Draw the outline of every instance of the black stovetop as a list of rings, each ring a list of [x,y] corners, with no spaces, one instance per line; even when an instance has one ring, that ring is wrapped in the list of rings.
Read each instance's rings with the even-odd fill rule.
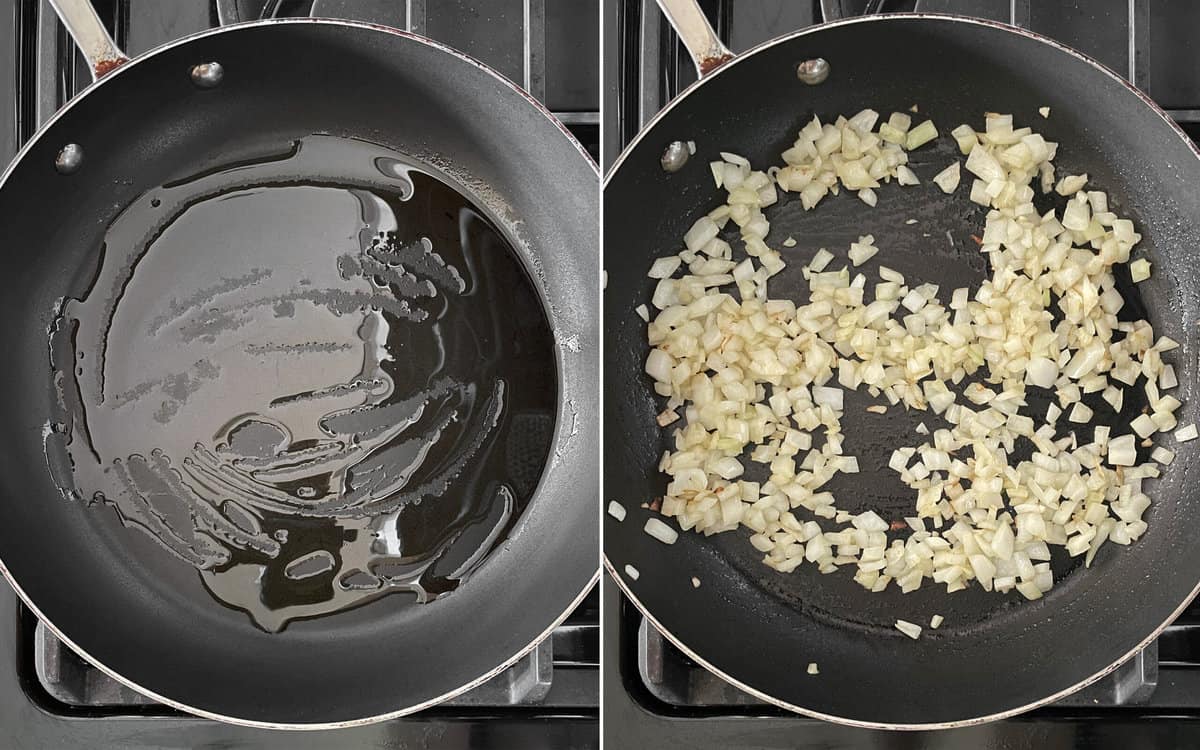
[[[1158,641],[1103,681],[1052,706],[1013,719],[962,730],[909,733],[855,729],[798,716],[756,700],[702,669],[657,633],[606,576],[604,583],[604,736],[606,746],[624,748],[729,748],[956,748],[1176,748],[1200,746],[1200,604],[1194,604]],[[1200,56],[1190,49],[1191,37],[1200,27],[1200,3],[1129,0],[883,0],[883,10],[952,12],[1011,23],[1056,38],[1097,58],[1150,93],[1195,138],[1200,137]],[[652,0],[605,0],[604,164],[606,169],[649,119],[696,78],[692,63]],[[737,52],[797,28],[862,13],[868,0],[701,0],[701,5],[728,46]]]
[[[8,587],[0,583],[0,748],[247,748],[518,748],[591,749],[599,745],[599,591],[594,591],[539,648],[494,679],[453,700],[413,716],[354,729],[301,733],[250,729],[192,717],[142,697],[91,667],[42,627]],[[270,16],[319,15],[383,23],[426,35],[477,57],[538,96],[597,158],[599,151],[599,0],[92,0],[120,45],[134,55],[176,38],[226,22]],[[45,0],[0,0],[0,163],[6,163],[54,111],[90,82],[87,69]]]

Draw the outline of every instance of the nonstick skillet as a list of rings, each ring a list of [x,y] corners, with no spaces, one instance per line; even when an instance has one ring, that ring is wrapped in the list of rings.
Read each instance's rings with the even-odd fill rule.
[[[206,717],[271,727],[322,728],[385,719],[430,706],[497,673],[543,638],[589,590],[598,575],[595,517],[597,393],[597,174],[587,154],[536,100],[474,60],[424,39],[379,26],[309,19],[250,23],[197,34],[130,60],[118,50],[87,1],[53,2],[98,80],[56,114],[22,150],[0,181],[0,219],[7,241],[2,279],[7,359],[3,413],[7,436],[0,482],[0,553],[4,573],[23,599],[63,640],[114,677],[163,702]],[[349,453],[369,454],[403,421],[381,419],[338,448],[328,435],[282,442],[280,424],[233,415],[240,431],[212,450],[238,449],[249,473],[266,475],[283,516],[223,503],[242,492],[208,471],[209,505],[194,504],[181,521],[155,512],[155,493],[187,472],[151,446],[107,468],[133,488],[128,501],[64,482],[72,472],[62,441],[85,425],[63,409],[63,382],[73,381],[71,356],[95,353],[70,333],[95,323],[71,307],[97,296],[115,252],[130,254],[126,278],[155,273],[163,293],[140,311],[125,308],[139,293],[132,282],[115,284],[116,315],[190,309],[199,342],[221,356],[272,295],[266,318],[290,326],[317,307],[306,303],[320,274],[362,289],[411,289],[360,304],[344,288],[325,298],[321,321],[354,337],[374,375],[339,387],[378,394],[403,384],[385,368],[421,372],[423,356],[469,359],[453,335],[440,355],[387,321],[388,309],[412,322],[436,316],[447,296],[471,315],[472,335],[537,362],[528,386],[509,377],[505,396],[549,399],[549,411],[509,430],[511,444],[487,443],[517,413],[466,408],[498,394],[491,381],[443,387],[439,401],[412,404],[405,420],[427,407],[425,435],[454,429],[467,454],[524,477],[525,489],[465,483],[469,467],[430,474],[409,529],[362,527],[347,532],[329,519],[370,518],[316,499],[330,488],[298,484],[287,477],[300,465],[336,462],[346,487],[371,484],[367,469],[397,485],[396,464],[382,460],[346,470]],[[294,618],[256,627],[245,608],[222,606],[210,576],[230,555],[276,553],[298,540],[268,526],[292,513],[330,543],[267,575],[304,587],[350,562],[339,558],[354,533],[394,566],[336,582],[358,606],[313,618],[312,589]],[[492,493],[512,517],[479,547],[492,546],[487,558],[456,561],[469,574],[453,592],[428,586],[419,605],[408,595],[349,595],[409,574],[404,539],[437,537],[436,509],[467,492]],[[518,292],[488,287],[490,267],[508,243],[517,261],[495,285],[521,279],[541,308],[529,323],[551,342],[544,351],[522,351],[520,335],[498,342],[477,306]],[[119,403],[143,403],[145,391],[107,392],[114,434],[132,438],[163,425],[209,373],[219,383],[218,365],[195,360],[200,369],[152,381],[156,418],[122,420]],[[465,205],[413,218],[442,234],[391,248],[383,220],[418,180],[433,194],[460,196]],[[343,218],[349,204],[321,197],[331,185],[349,186],[369,235],[338,237],[319,270],[281,255],[281,235],[311,256],[326,209]],[[308,366],[288,366],[282,357],[339,352],[348,344],[322,341],[315,337],[247,351],[262,363],[238,384],[242,391]],[[266,231],[245,235],[172,197],[212,182],[203,197],[217,218],[242,206],[262,212]],[[131,355],[148,335],[110,349],[112,365],[134,378],[181,354],[166,345],[142,359]],[[270,195],[318,192],[313,212],[273,213]],[[495,241],[468,261],[447,262],[444,248],[484,234]],[[180,266],[137,266],[143,248],[170,240]],[[261,248],[274,248],[279,264],[240,268]],[[385,210],[371,198],[377,182],[401,197]],[[314,390],[295,397],[303,405],[345,393]],[[359,148],[391,155],[359,160]],[[89,457],[77,442],[70,462]],[[260,281],[233,283],[244,270]],[[201,565],[180,560],[199,549]],[[462,370],[487,371],[487,360]]]
[[[756,165],[771,165],[815,113],[825,120],[869,107],[885,114],[916,106],[943,132],[942,144],[912,159],[923,183],[958,155],[946,133],[961,122],[980,126],[985,112],[1004,112],[1060,143],[1059,173],[1087,173],[1137,224],[1156,274],[1135,291],[1125,278],[1122,290],[1157,331],[1179,340],[1181,424],[1194,421],[1200,280],[1193,239],[1200,235],[1200,160],[1192,143],[1147,97],[1101,65],[1052,41],[1013,27],[951,16],[906,14],[871,17],[823,25],[769,41],[735,58],[724,48],[692,2],[661,1],[702,76],[654,119],[617,160],[605,183],[605,501],[618,500],[629,512],[624,521],[604,517],[605,564],[629,597],[668,638],[703,665],[761,699],[824,719],[885,728],[935,728],[1005,717],[1054,700],[1106,674],[1153,639],[1192,599],[1200,582],[1200,548],[1193,541],[1200,515],[1195,442],[1179,444],[1177,461],[1150,488],[1149,531],[1135,546],[1102,550],[1089,569],[1060,565],[1051,594],[1033,603],[971,589],[948,596],[940,585],[871,595],[844,571],[822,576],[806,565],[786,576],[764,566],[742,530],[708,537],[686,532],[669,548],[642,531],[652,502],[666,487],[657,465],[671,438],[654,420],[663,407],[643,369],[647,354],[646,325],[633,311],[650,300],[654,282],[645,275],[654,258],[674,253],[690,224],[719,203],[708,165],[723,150],[743,155]],[[971,238],[981,220],[959,199],[931,190],[890,190],[873,211],[852,198],[830,199],[808,214],[794,201],[766,210],[774,233],[799,239],[791,254],[845,246],[859,235],[873,233],[886,248],[886,266],[946,289],[978,284],[985,266]],[[911,442],[922,413],[871,415],[859,408],[846,411],[847,449],[858,453],[864,472],[830,486],[851,512],[873,509],[891,520],[911,514],[912,495],[884,468],[893,448]],[[803,278],[785,273],[770,282],[772,297],[807,298]],[[924,624],[937,613],[946,623],[912,641],[892,626],[900,618]],[[696,153],[674,172],[663,170],[664,155],[674,168],[685,154],[671,143],[695,141]],[[811,86],[813,62],[827,61],[828,79]],[[1130,405],[1118,418],[1127,424],[1141,406]],[[806,674],[808,663],[818,662],[820,675]]]

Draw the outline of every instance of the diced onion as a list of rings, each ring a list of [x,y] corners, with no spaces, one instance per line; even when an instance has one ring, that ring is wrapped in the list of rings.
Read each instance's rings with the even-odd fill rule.
[[[814,256],[809,265],[810,270],[818,273],[822,272],[833,258],[833,255],[824,248],[820,248]]]
[[[653,263],[647,275],[651,278],[662,279],[671,277],[681,265],[682,261],[678,255],[659,258]]]
[[[1130,426],[1140,437],[1144,438],[1148,437],[1158,431],[1156,424],[1149,414],[1141,414],[1132,421]]]
[[[1159,446],[1154,448],[1151,454],[1151,458],[1161,464],[1168,465],[1174,460],[1175,453],[1163,446]]]
[[[1082,402],[1076,402],[1068,417],[1069,421],[1076,423],[1086,423],[1093,417],[1093,411]]]
[[[904,186],[919,185],[920,181],[916,174],[907,166],[902,164],[896,167],[896,179],[898,184]]]
[[[956,160],[933,177],[933,182],[939,186],[943,192],[949,194],[955,191],[960,183],[960,179],[961,175],[959,162]]]
[[[1148,260],[1141,258],[1130,263],[1130,268],[1131,278],[1133,282],[1138,283],[1149,278],[1151,274],[1151,264]]]
[[[1132,221],[1115,213],[1120,202],[1088,186],[1088,175],[1056,176],[1053,162],[1059,146],[1003,114],[986,114],[983,131],[963,125],[951,131],[966,162],[954,161],[933,182],[953,194],[965,168],[972,177],[969,200],[988,208],[975,237],[990,273],[977,288],[942,289],[881,266],[876,285],[855,269],[879,252],[873,236],[851,243],[848,265],[833,265],[835,255],[822,247],[801,270],[809,296],[772,298],[770,284],[790,260],[768,238],[772,225],[764,211],[786,192],[796,193],[805,210],[844,190],[873,206],[898,185],[918,184],[905,153],[938,137],[934,125],[897,112],[880,125],[878,113],[865,109],[850,118],[806,123],[778,165],[759,172],[746,158],[728,152],[710,166],[726,201],[693,223],[678,254],[654,261],[652,307],[641,306],[651,350],[644,367],[664,403],[656,420],[670,430],[672,446],[658,464],[669,479],[660,510],[682,530],[713,535],[746,526],[763,563],[784,575],[808,564],[825,574],[850,564],[856,582],[870,591],[916,591],[930,580],[952,593],[972,586],[1037,600],[1052,588],[1051,547],[1061,547],[1090,566],[1105,543],[1132,544],[1146,531],[1144,482],[1173,461],[1176,453],[1153,441],[1170,430],[1181,443],[1198,437],[1195,425],[1178,426],[1181,401],[1163,392],[1179,385],[1169,353],[1180,345],[1130,314],[1116,280],[1125,265],[1136,281],[1149,275],[1149,260],[1129,260],[1141,238]],[[870,509],[849,513],[827,487],[836,476],[860,471],[852,434],[843,434],[845,393],[861,389],[878,401],[866,411],[885,414],[890,406],[939,414],[946,425],[935,430],[919,422],[913,444],[896,446],[887,465],[914,494],[914,508],[898,528]],[[1149,409],[1116,429],[1094,424],[1093,408],[1123,410],[1125,388],[1143,389]],[[1037,188],[1066,196],[1065,208],[1039,212],[1032,202]],[[644,531],[670,544],[680,531],[653,517]],[[1034,406],[1044,394],[1054,399],[1045,411]],[[1138,448],[1147,448],[1150,458],[1139,465]]]
[[[644,532],[667,545],[674,544],[678,537],[678,532],[657,518],[652,517],[646,520],[644,527]]]
[[[895,628],[909,637],[915,640],[919,638],[922,631],[922,627],[918,625],[898,618],[895,623]]]
[[[865,262],[878,253],[879,248],[868,242],[861,242],[852,243],[848,254],[851,261],[854,266],[858,266]]]
[[[1060,180],[1055,189],[1058,194],[1064,196],[1069,196],[1073,195],[1086,186],[1088,179],[1088,175],[1085,174],[1081,175],[1074,175],[1065,177]]]
[[[937,138],[938,134],[936,127],[930,119],[913,128],[907,133],[905,146],[907,150],[913,150]]]
[[[1136,449],[1135,440],[1133,435],[1124,435],[1109,440],[1107,453],[1109,463],[1115,466],[1133,466],[1136,461]]]
[[[626,509],[621,504],[616,501],[610,501],[607,510],[608,514],[618,521],[623,521],[626,516]]]
[[[1059,369],[1056,362],[1046,357],[1033,357],[1028,361],[1025,374],[1025,382],[1029,384],[1044,388],[1052,388],[1058,377]]]

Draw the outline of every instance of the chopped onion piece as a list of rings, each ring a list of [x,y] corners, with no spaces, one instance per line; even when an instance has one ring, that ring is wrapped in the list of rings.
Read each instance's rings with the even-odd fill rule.
[[[1160,390],[1166,390],[1178,386],[1178,382],[1173,365],[1164,365],[1163,369],[1159,376],[1158,386]]]
[[[1162,446],[1159,446],[1154,448],[1151,454],[1151,458],[1161,464],[1168,465],[1174,460],[1175,452]]]
[[[975,148],[969,154],[965,165],[967,170],[978,177],[985,184],[1004,180],[1006,173],[1002,165],[990,152],[983,148]]]
[[[697,220],[690,230],[685,234],[684,241],[685,245],[689,251],[696,252],[711,240],[718,235],[719,229],[715,222],[706,215]]]
[[[1179,442],[1185,442],[1196,439],[1198,435],[1197,426],[1193,423],[1179,429],[1174,432],[1175,439]]]
[[[1129,267],[1133,283],[1138,283],[1149,278],[1151,274],[1151,263],[1143,257],[1132,262]]]
[[[674,360],[670,355],[658,348],[651,350],[646,363],[645,370],[651,377],[660,382],[669,382],[672,370],[674,366]]]
[[[610,515],[618,521],[623,521],[626,516],[626,510],[621,504],[616,501],[610,501],[607,509],[609,516]]]
[[[930,623],[930,627],[937,630],[944,621],[944,617],[939,614],[936,614],[932,616]]]
[[[632,565],[628,564],[624,566],[624,571],[627,577],[631,580],[636,581],[640,577],[640,573],[637,568]]]
[[[671,277],[681,265],[682,261],[678,255],[659,258],[653,263],[647,275],[651,278],[660,279]]]
[[[1124,435],[1109,440],[1107,454],[1109,463],[1115,466],[1133,466],[1136,461],[1136,448],[1134,435]]]
[[[715,187],[720,190],[723,186],[723,182],[725,163],[722,161],[714,161],[709,163],[709,167],[714,179]]]
[[[842,410],[843,402],[843,393],[841,389],[830,387],[814,387],[812,390],[814,403],[821,405],[827,405],[838,411]]]
[[[1121,410],[1123,402],[1123,389],[1110,386],[1103,391],[1102,397],[1112,406],[1113,410],[1118,412]]]
[[[1029,384],[1044,388],[1052,388],[1059,375],[1058,363],[1046,357],[1032,357],[1026,367],[1025,382]]]
[[[961,174],[959,162],[956,160],[933,177],[933,182],[938,185],[943,192],[949,194],[954,192],[960,184]]]
[[[853,265],[857,267],[871,258],[879,251],[879,248],[869,243],[856,242],[851,244],[848,255]]]
[[[918,177],[910,168],[905,165],[900,165],[896,167],[896,175],[897,183],[902,186],[910,186],[920,184]]]
[[[915,640],[919,638],[922,631],[922,627],[913,623],[898,618],[895,623],[895,628],[909,637]]]
[[[824,248],[820,248],[815,254],[809,265],[809,269],[814,272],[819,273],[825,269],[834,256]]]
[[[1149,414],[1141,414],[1130,423],[1130,427],[1142,438],[1146,438],[1158,431],[1156,424]]]
[[[1077,402],[1068,416],[1069,421],[1076,423],[1086,423],[1093,417],[1093,411],[1082,402]]]
[[[817,662],[810,662],[807,666],[807,674],[812,675],[819,675],[819,668]]]
[[[674,544],[678,537],[678,532],[657,518],[650,517],[646,522],[643,529],[647,534],[664,543],[669,545]]]
[[[1074,175],[1065,177],[1060,180],[1055,189],[1058,194],[1064,196],[1069,196],[1073,195],[1086,186],[1088,179],[1088,174]]]
[[[932,121],[928,120],[908,131],[906,138],[905,149],[911,151],[937,138],[938,133]]]

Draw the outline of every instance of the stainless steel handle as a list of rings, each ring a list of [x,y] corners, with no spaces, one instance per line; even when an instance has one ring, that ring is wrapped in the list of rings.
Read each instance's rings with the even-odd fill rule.
[[[659,6],[689,52],[699,75],[703,77],[734,57],[733,53],[722,43],[700,8],[697,0],[657,0]]]
[[[222,27],[241,22],[241,15],[237,0],[216,0],[216,8],[218,25]]]
[[[51,5],[73,39],[87,62],[92,73],[93,80],[97,80],[104,75],[130,59],[120,50],[105,28],[89,0],[49,0]]]

